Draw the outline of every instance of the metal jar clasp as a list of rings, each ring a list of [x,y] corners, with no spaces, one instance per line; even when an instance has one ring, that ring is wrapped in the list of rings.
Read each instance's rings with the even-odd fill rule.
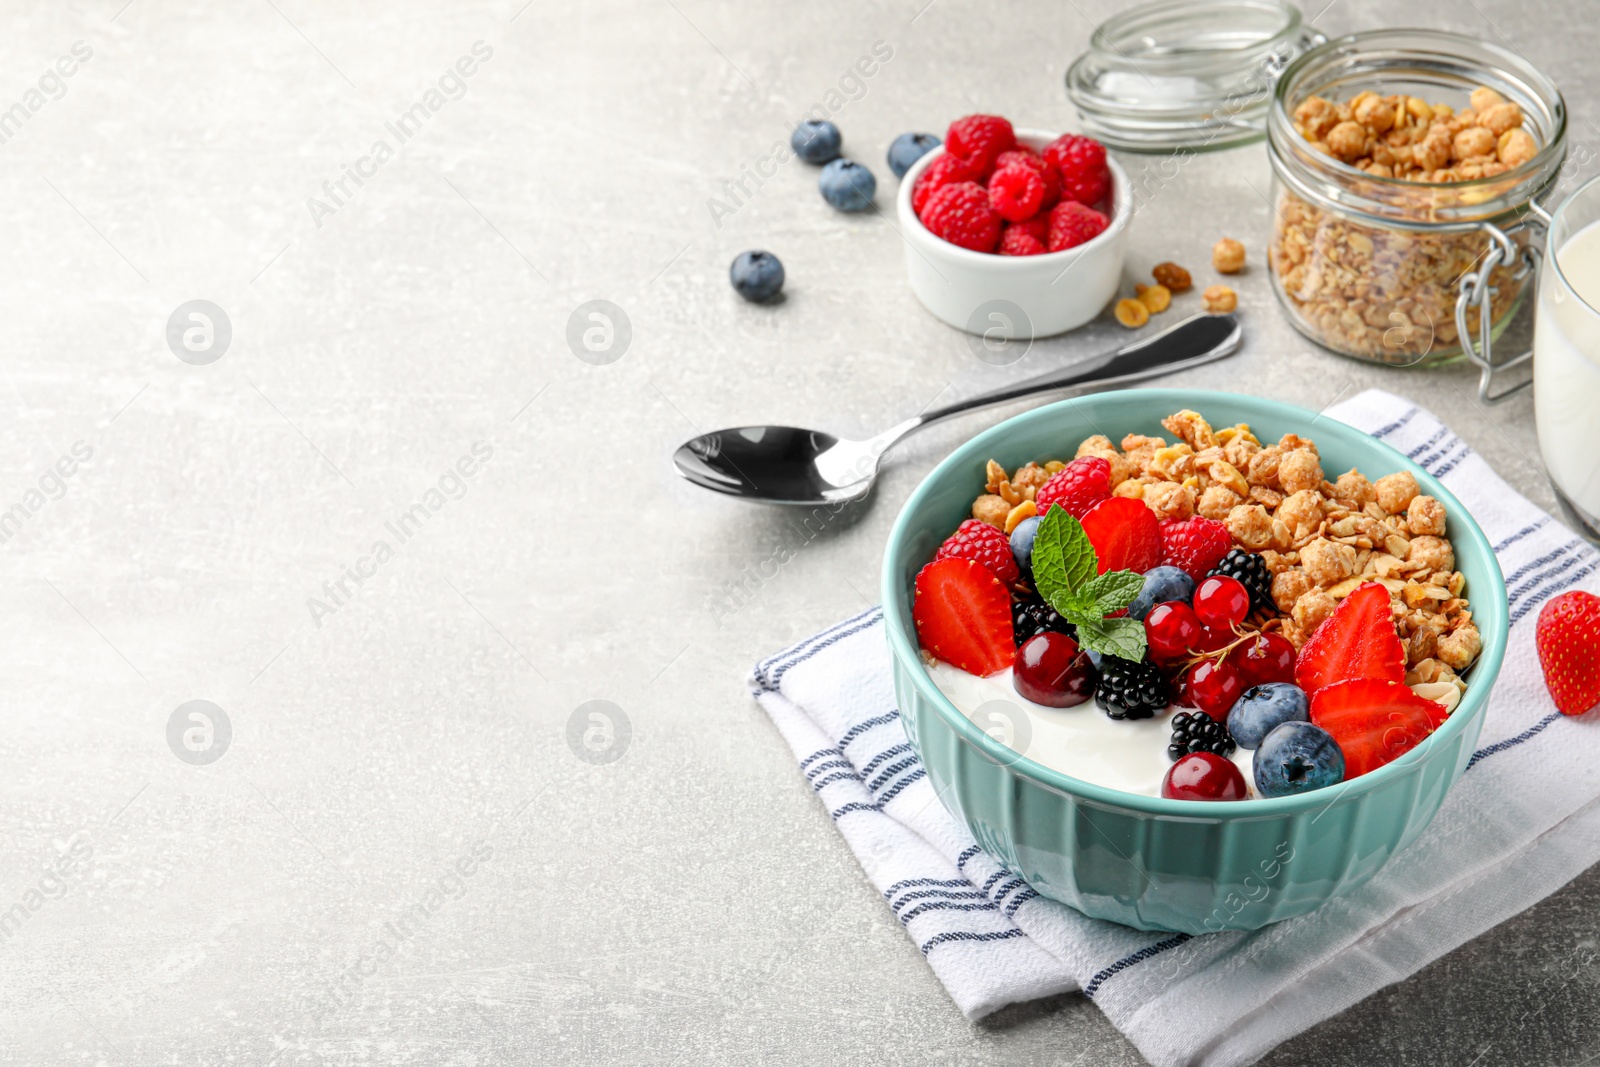
[[[1531,377],[1496,393],[1492,391],[1496,374],[1529,361],[1533,354],[1531,349],[1499,362],[1494,361],[1492,348],[1493,298],[1496,288],[1489,283],[1494,270],[1502,265],[1517,264],[1509,279],[1517,284],[1536,276],[1542,257],[1538,244],[1532,241],[1520,249],[1504,229],[1486,221],[1479,225],[1489,239],[1489,246],[1477,270],[1463,274],[1458,281],[1459,294],[1454,312],[1459,340],[1464,353],[1480,370],[1478,397],[1481,402],[1495,404],[1518,394],[1533,384]],[[1513,229],[1526,225],[1546,232],[1551,220],[1549,212],[1534,199],[1527,204],[1531,217]],[[1476,343],[1468,329],[1469,309],[1475,307],[1478,313],[1478,335]]]

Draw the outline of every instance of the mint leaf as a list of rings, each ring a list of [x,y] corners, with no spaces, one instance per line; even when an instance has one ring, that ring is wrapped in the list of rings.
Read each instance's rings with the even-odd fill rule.
[[[1047,511],[1037,531],[1032,556],[1032,566],[1035,588],[1046,602],[1064,617],[1086,616],[1094,612],[1095,599],[1085,594],[1082,589],[1095,579],[1097,567],[1095,552],[1079,521],[1058,505]]]
[[[1096,576],[1082,590],[1086,597],[1093,597],[1096,611],[1102,616],[1106,616],[1126,607],[1136,599],[1142,590],[1144,582],[1143,577],[1129,570],[1109,572]]]
[[[1142,661],[1147,647],[1144,626],[1138,619],[1125,618],[1107,618],[1088,623],[1077,623],[1078,641],[1081,647],[1134,662]]]

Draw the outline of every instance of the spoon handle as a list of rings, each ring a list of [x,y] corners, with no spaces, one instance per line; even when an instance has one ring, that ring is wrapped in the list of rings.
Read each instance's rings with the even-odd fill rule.
[[[1237,351],[1243,333],[1235,315],[1197,314],[1155,335],[1110,352],[924,413],[917,426],[923,426],[971,411],[1048,391],[1058,391],[1068,395],[1136,381],[1216,361]]]

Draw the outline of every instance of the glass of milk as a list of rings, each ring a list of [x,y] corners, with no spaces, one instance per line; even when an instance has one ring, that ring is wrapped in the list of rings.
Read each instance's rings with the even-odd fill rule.
[[[1567,198],[1554,213],[1549,227],[1545,261],[1541,270],[1534,341],[1534,392],[1538,437],[1543,458],[1558,497],[1585,537],[1600,543],[1600,179],[1591,179]]]

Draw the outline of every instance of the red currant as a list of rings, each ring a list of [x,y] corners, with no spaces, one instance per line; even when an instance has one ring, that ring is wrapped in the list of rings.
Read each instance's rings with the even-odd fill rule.
[[[1046,630],[1027,640],[1016,650],[1013,667],[1013,684],[1018,693],[1034,703],[1057,708],[1071,707],[1087,701],[1093,694],[1098,678],[1098,673],[1086,652],[1082,652],[1073,638],[1061,633]]]
[[[1207,659],[1198,664],[1188,672],[1184,691],[1186,703],[1203,711],[1220,720],[1225,717],[1244,689],[1238,670],[1225,660]]]
[[[1217,651],[1237,640],[1237,636],[1232,630],[1222,629],[1216,629],[1209,626],[1202,626],[1202,631],[1195,647],[1196,651],[1207,653]]]
[[[1260,633],[1236,647],[1227,657],[1238,670],[1245,688],[1272,682],[1293,682],[1296,654],[1292,643],[1278,633]]]
[[[1162,783],[1162,796],[1168,799],[1210,801],[1233,801],[1246,799],[1249,794],[1242,772],[1230,759],[1209,752],[1187,754],[1172,764]]]
[[[1236,579],[1221,574],[1204,578],[1197,587],[1193,599],[1194,611],[1202,623],[1216,630],[1229,630],[1246,619],[1250,608],[1250,594],[1244,585]]]
[[[1202,627],[1193,610],[1182,601],[1171,601],[1156,605],[1145,618],[1144,623],[1148,645],[1155,660],[1173,660],[1187,655],[1201,636]]]

